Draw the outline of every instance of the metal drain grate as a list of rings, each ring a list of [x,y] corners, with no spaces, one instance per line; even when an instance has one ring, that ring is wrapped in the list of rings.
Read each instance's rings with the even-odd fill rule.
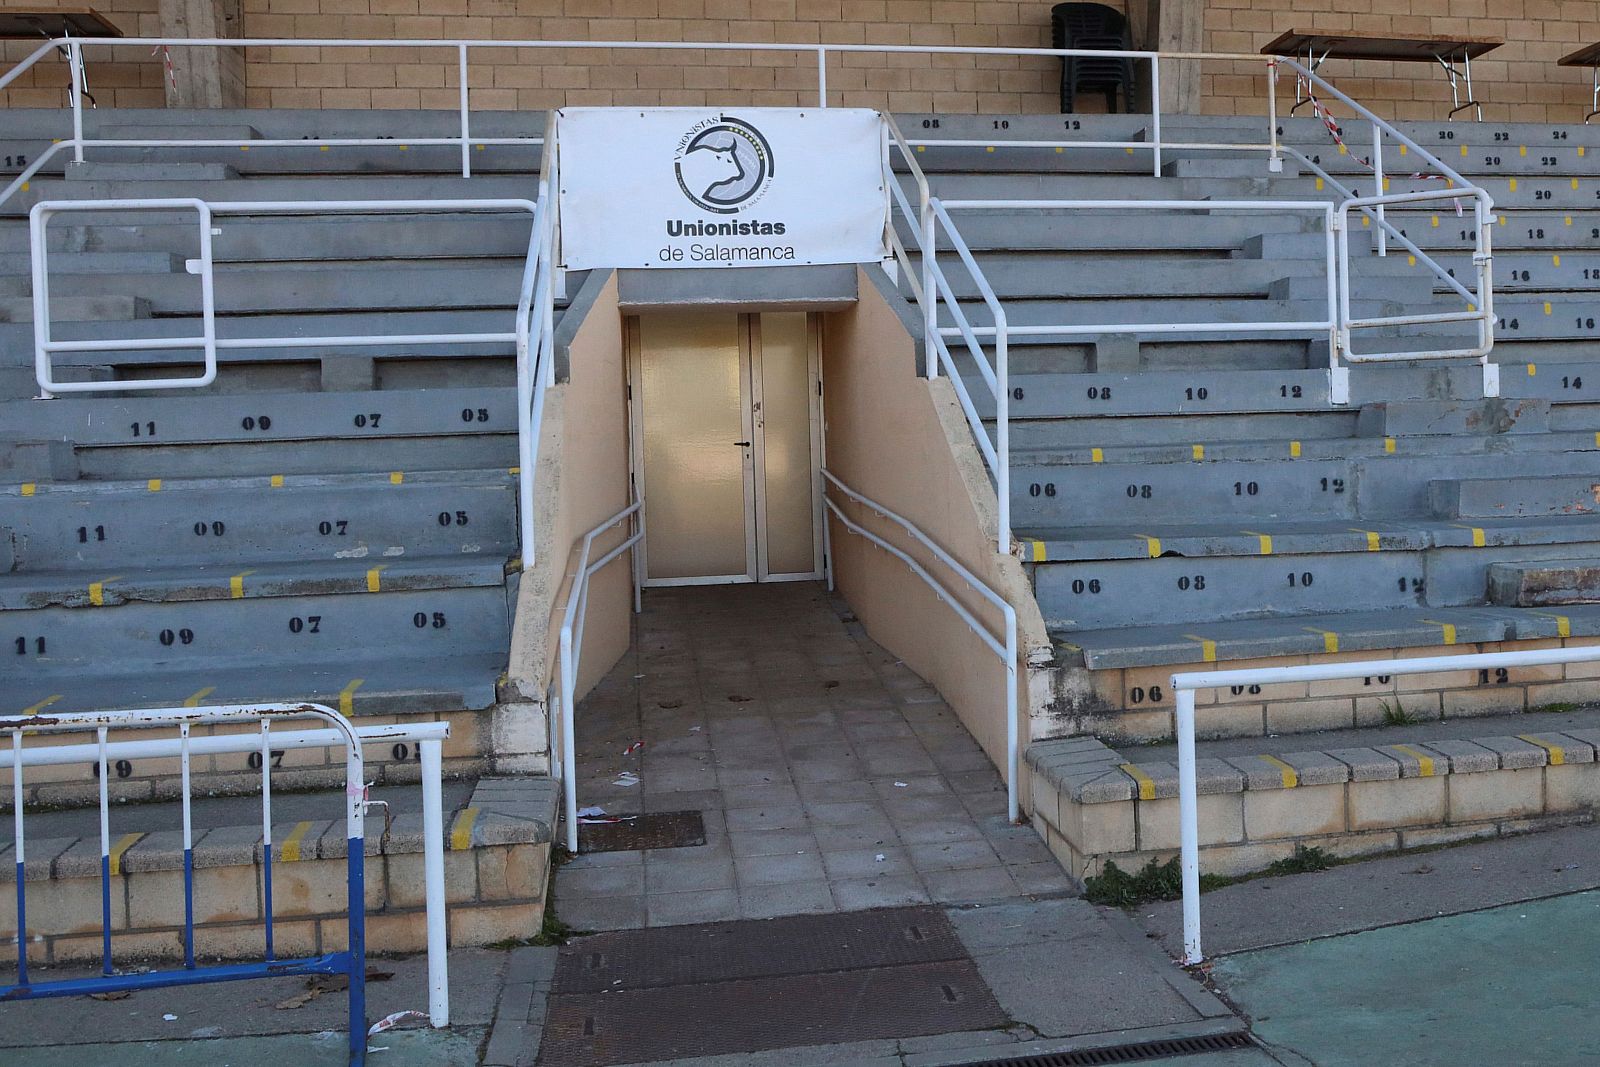
[[[579,823],[580,850],[585,853],[677,848],[700,846],[706,843],[703,815],[700,811],[681,811],[624,816],[623,821],[612,823]]]
[[[1093,1049],[976,1061],[960,1067],[1100,1067],[1104,1065],[1128,1064],[1175,1057],[1256,1047],[1247,1033],[1233,1033],[1184,1038],[1154,1040]]]

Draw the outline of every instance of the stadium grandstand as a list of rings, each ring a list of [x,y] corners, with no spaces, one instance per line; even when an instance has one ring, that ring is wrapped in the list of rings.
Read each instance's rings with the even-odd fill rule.
[[[945,0],[98,0],[0,0],[0,882],[0,1062],[379,1063],[589,1066],[620,1064],[1595,1063],[1565,988],[1592,982],[1595,813],[1600,807],[1600,129],[1600,10],[1597,2],[1140,0],[1109,4]]]

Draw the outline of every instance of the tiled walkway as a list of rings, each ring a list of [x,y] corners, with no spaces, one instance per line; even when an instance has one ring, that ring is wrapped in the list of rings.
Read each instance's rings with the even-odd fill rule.
[[[559,918],[579,929],[613,929],[922,903],[982,902],[1065,893],[1069,883],[1032,828],[1007,824],[1004,787],[994,767],[935,691],[873,642],[819,583],[647,590],[632,650],[576,710],[579,806],[601,805],[610,813],[703,811],[708,843],[696,847],[582,855],[557,869],[554,904]],[[616,784],[625,770],[638,775],[637,785]]]

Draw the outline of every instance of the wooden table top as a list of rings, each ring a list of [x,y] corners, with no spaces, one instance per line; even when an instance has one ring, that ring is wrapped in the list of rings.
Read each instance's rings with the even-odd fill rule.
[[[32,10],[0,9],[0,39],[29,39],[38,40],[68,37],[123,37],[123,32],[92,8],[61,7],[57,8]]]
[[[1401,37],[1290,29],[1261,49],[1261,53],[1290,56],[1309,52],[1334,58],[1434,62],[1441,58],[1449,59],[1476,58],[1504,43],[1502,39],[1489,38],[1413,36]]]

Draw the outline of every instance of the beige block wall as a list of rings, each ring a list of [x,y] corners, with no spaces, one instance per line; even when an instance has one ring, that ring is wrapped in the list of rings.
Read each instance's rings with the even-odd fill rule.
[[[93,50],[89,54],[89,89],[98,107],[165,107],[166,101],[164,86],[165,72],[161,56],[152,56],[149,47],[119,46]],[[59,107],[69,104],[67,62],[55,54],[49,54],[0,93],[0,107]],[[126,36],[160,36],[159,0],[97,0],[91,5]],[[0,70],[9,70],[36,50],[39,41],[0,40]],[[64,0],[0,0],[0,10],[27,10],[32,11],[92,6]]]
[[[523,699],[539,706],[554,674],[560,625],[583,537],[592,528],[625,507],[631,496],[630,488],[622,320],[618,309],[616,275],[609,275],[586,313],[570,343],[570,378],[553,389],[546,402],[535,486],[536,566],[524,574],[518,596],[511,651],[509,683]],[[631,639],[632,583],[629,556],[624,555],[593,576],[576,694],[580,699],[628,649]],[[625,525],[598,536],[591,552],[595,560],[626,537]]]
[[[1050,3],[979,0],[243,0],[245,36],[302,38],[694,41],[1048,47]],[[1600,38],[1600,4],[1585,0],[1349,0],[1329,8],[1293,0],[1203,0],[1204,49],[1213,52],[1253,53],[1290,27],[1381,34],[1462,35],[1503,38],[1507,43],[1475,66],[1475,78],[1490,120],[1579,121],[1589,108],[1588,71],[1555,67],[1557,57]],[[811,52],[752,53],[651,50],[612,51],[554,48],[498,51],[475,59],[469,80],[477,109],[531,109],[567,105],[713,105],[809,106],[815,103],[815,55]],[[907,111],[1014,114],[1056,112],[1058,62],[1047,58],[865,54],[830,59],[830,103]],[[453,50],[325,48],[254,48],[246,54],[249,107],[456,108],[458,75]],[[1325,72],[1344,89],[1388,118],[1443,119],[1449,91],[1440,71],[1426,64],[1330,62]],[[143,47],[91,53],[91,83],[102,106],[162,106],[163,61]],[[1210,60],[1199,68],[1203,111],[1260,115],[1266,108],[1259,64]],[[52,58],[0,97],[12,106],[55,106],[64,102],[65,66]],[[157,0],[104,0],[96,6],[126,33],[158,34]],[[6,41],[0,54],[13,63],[34,46]],[[38,8],[41,0],[0,0],[0,8]],[[173,49],[173,63],[184,63],[183,49]],[[1101,106],[1091,94],[1084,108]]]
[[[1204,18],[1206,50],[1216,52],[1255,53],[1289,28],[1374,35],[1498,38],[1507,43],[1473,64],[1475,88],[1487,121],[1580,122],[1590,107],[1590,71],[1555,66],[1561,56],[1600,39],[1600,4],[1589,0],[1347,0],[1334,4],[1309,4],[1299,0],[1208,0]],[[1442,120],[1451,106],[1449,84],[1436,64],[1329,61],[1319,73],[1380,115],[1397,119]],[[1259,68],[1248,64],[1206,63],[1201,76],[1205,112],[1219,114],[1263,114],[1265,108]],[[1282,87],[1292,103],[1293,81],[1286,78]]]
[[[863,268],[858,279],[860,298],[856,307],[826,316],[822,359],[827,467],[851,488],[901,514],[1018,608],[1021,656],[1048,642],[1019,561],[995,551],[995,496],[947,381],[918,378],[915,347],[901,320]],[[838,588],[875,639],[936,687],[1002,772],[1006,764],[1005,677],[1001,660],[902,562],[843,526],[829,514],[832,555]],[[851,519],[915,557],[997,635],[1003,633],[1001,613],[973,592],[896,525],[834,493]],[[1021,743],[1028,743],[1025,676],[1019,671],[1018,689]]]

